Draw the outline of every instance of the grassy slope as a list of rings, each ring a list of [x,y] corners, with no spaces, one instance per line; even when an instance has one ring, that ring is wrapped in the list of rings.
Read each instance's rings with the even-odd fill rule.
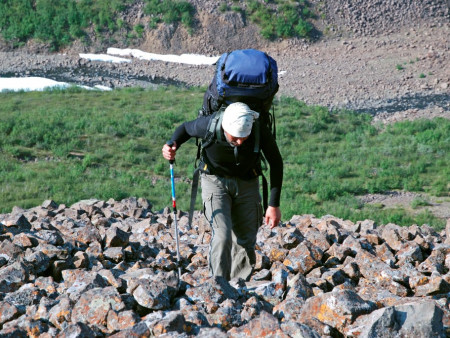
[[[14,205],[26,208],[33,207],[50,198],[60,203],[70,204],[85,198],[120,199],[131,196],[148,198],[157,210],[170,205],[170,186],[167,163],[161,156],[161,147],[176,126],[185,120],[194,119],[202,100],[203,89],[183,89],[167,88],[154,91],[135,88],[108,92],[87,91],[76,89],[38,93],[0,93],[0,212],[9,212]],[[332,114],[322,107],[309,107],[294,99],[281,98],[276,105],[278,143],[285,161],[285,177],[282,198],[283,219],[287,220],[294,214],[312,213],[318,216],[330,214],[355,221],[368,218],[384,223],[393,222],[403,225],[427,223],[441,229],[444,221],[436,219],[428,212],[413,216],[401,209],[389,210],[373,207],[363,207],[354,196],[396,189],[423,191],[446,198],[450,179],[450,121],[442,119],[397,123],[383,130],[371,125],[370,115],[345,112]],[[192,175],[196,144],[192,139],[182,148],[177,159],[176,174],[180,179],[177,184],[177,199],[180,210],[187,210],[189,201],[189,179]]]

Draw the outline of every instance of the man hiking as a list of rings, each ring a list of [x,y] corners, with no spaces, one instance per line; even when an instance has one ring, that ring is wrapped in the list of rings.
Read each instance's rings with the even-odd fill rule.
[[[201,178],[202,196],[205,216],[212,228],[212,237],[209,250],[209,268],[212,276],[223,276],[228,280],[239,277],[249,281],[256,260],[255,249],[257,232],[263,221],[261,198],[259,191],[260,153],[255,151],[255,143],[259,141],[259,146],[270,166],[270,197],[267,210],[265,212],[265,223],[272,228],[276,227],[281,220],[280,203],[280,195],[282,186],[283,170],[282,158],[274,138],[266,125],[257,123],[260,114],[252,110],[243,102],[231,103],[222,113],[220,131],[213,142],[202,149],[202,163]],[[176,152],[182,144],[192,137],[205,138],[215,114],[207,116],[201,116],[192,121],[185,122],[176,129],[169,142],[162,147],[163,158],[174,161]]]

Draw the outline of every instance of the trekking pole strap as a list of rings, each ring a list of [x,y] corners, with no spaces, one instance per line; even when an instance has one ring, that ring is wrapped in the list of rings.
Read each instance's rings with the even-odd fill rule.
[[[254,130],[255,140],[254,149],[254,153],[259,153],[260,147],[260,127],[259,120],[256,120],[254,123]]]

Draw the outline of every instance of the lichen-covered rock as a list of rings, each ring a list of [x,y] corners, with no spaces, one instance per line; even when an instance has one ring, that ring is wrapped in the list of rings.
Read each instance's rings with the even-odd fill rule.
[[[61,296],[56,300],[56,304],[48,311],[48,316],[49,320],[56,328],[61,329],[68,325],[71,321],[71,316],[74,303],[66,296]]]
[[[105,246],[109,248],[110,247],[123,247],[129,244],[129,237],[130,235],[116,226],[111,226],[106,232],[104,242],[105,240]]]
[[[115,332],[123,330],[132,327],[140,322],[140,317],[132,310],[117,312],[113,310],[109,310],[107,317],[107,327],[110,332]]]
[[[313,296],[313,292],[311,287],[309,283],[307,281],[303,274],[298,273],[291,279],[287,282],[288,291],[286,295],[286,299],[293,298],[300,298],[304,300],[305,300]]]
[[[443,324],[442,325],[443,314],[442,310],[436,305],[434,301],[419,301],[412,303],[379,309],[374,311],[369,315],[358,318],[354,325],[349,328],[346,333],[351,337],[358,337],[362,338],[386,336],[399,337],[444,337],[446,336]]]
[[[281,330],[290,337],[314,338],[320,338],[321,336],[317,331],[310,327],[309,326],[292,321],[286,321],[281,323]]]
[[[6,293],[10,292],[14,292],[27,282],[29,278],[29,273],[27,268],[23,264],[19,263],[13,263],[12,265],[8,265],[0,268],[0,293],[2,292]]]
[[[0,302],[0,327],[5,323],[14,319],[20,316],[21,314],[17,306],[13,305],[8,302],[4,301]]]
[[[155,281],[141,280],[138,286],[133,290],[133,296],[138,304],[143,307],[150,310],[162,310],[170,308],[172,294],[174,293],[167,286],[164,282],[159,281]]]
[[[35,287],[33,284],[29,283],[22,286],[17,290],[13,292],[9,293],[4,297],[4,301],[16,306],[21,312],[21,313],[25,313],[27,308],[32,305],[39,304],[41,298],[45,297],[45,292]]]
[[[207,316],[210,325],[219,327],[226,331],[232,328],[232,327],[241,326],[243,322],[241,316],[242,306],[238,304],[238,303],[231,299],[227,299],[220,304],[217,310],[213,313]]]
[[[119,311],[123,310],[125,306],[117,290],[113,287],[106,287],[104,288],[95,288],[84,292],[74,306],[72,312],[71,321],[76,323],[78,322],[93,325],[97,324],[106,327],[107,323],[107,317],[110,310]]]
[[[379,258],[365,251],[361,251],[355,256],[355,261],[358,265],[361,275],[368,279],[375,280],[381,285],[390,283],[394,281],[405,283],[407,282],[407,276],[403,274],[400,270],[391,268],[390,266],[385,263]]]
[[[305,305],[303,306],[299,315],[303,323],[307,324],[310,323],[312,318],[316,318],[322,322],[341,331],[348,325],[355,321],[358,316],[372,312],[375,308],[375,304],[365,301],[354,292],[349,290],[340,290],[313,297],[306,300]]]
[[[154,336],[160,336],[164,334],[168,334],[172,333],[182,334],[185,330],[186,324],[185,319],[181,311],[170,311],[164,312],[158,311],[160,312],[155,312],[145,317],[143,320]]]
[[[235,300],[239,298],[239,294],[237,290],[230,285],[223,277],[213,277],[204,283],[196,287],[189,288],[186,292],[186,296],[191,300],[197,302],[211,303],[215,303],[219,304],[226,299],[233,299]]]
[[[283,334],[280,328],[280,324],[277,318],[267,312],[263,311],[259,316],[253,319],[246,324],[239,327],[235,327],[228,331],[227,334],[230,337],[256,337],[275,336],[286,337],[288,336]]]
[[[9,262],[17,261],[19,259],[24,255],[24,253],[23,249],[19,246],[15,244],[9,239],[5,239],[0,242],[0,253],[5,260]]]
[[[57,338],[74,337],[94,337],[95,333],[89,326],[85,324],[80,322],[75,322],[77,323],[70,324],[65,327],[57,336]]]
[[[323,252],[321,249],[310,243],[305,241],[303,242],[293,249],[289,251],[289,253],[283,263],[287,268],[296,273],[298,272],[304,274],[308,273],[310,271],[320,263],[323,256]]]

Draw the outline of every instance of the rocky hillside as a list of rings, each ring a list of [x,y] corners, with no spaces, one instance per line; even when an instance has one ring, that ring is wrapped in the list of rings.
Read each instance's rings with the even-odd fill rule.
[[[257,238],[257,261],[251,281],[233,280],[229,283],[222,278],[210,278],[208,274],[207,255],[211,232],[200,215],[195,215],[192,229],[187,223],[187,216],[181,213],[177,215],[180,233],[181,278],[178,282],[173,216],[168,209],[155,213],[148,200],[130,198],[122,201],[85,200],[68,207],[48,200],[38,207],[27,210],[16,208],[9,214],[0,215],[0,337],[151,337],[265,337],[444,337],[449,334],[450,314],[448,294],[450,290],[450,222],[441,234],[426,226],[399,227],[391,223],[381,227],[368,220],[354,223],[330,216],[318,218],[311,215],[295,216],[289,221],[272,230],[262,225]]]
[[[159,25],[155,30],[145,29],[142,39],[134,43],[134,47],[158,53],[189,53],[216,54],[235,49],[249,48],[266,49],[295,49],[295,45],[306,42],[306,40],[292,39],[288,41],[275,40],[269,41],[262,38],[260,32],[260,27],[250,22],[245,13],[231,10],[222,12],[219,7],[226,2],[229,9],[237,5],[245,10],[246,6],[246,1],[198,0],[188,0],[196,9],[194,20],[195,26],[191,35],[182,25],[166,24]],[[399,32],[405,29],[423,27],[448,25],[450,17],[448,3],[444,0],[427,1],[393,0],[386,1],[370,0],[350,0],[322,1],[314,0],[309,2],[317,17],[309,21],[315,26],[315,33],[312,37],[313,41],[341,38],[383,36]],[[126,9],[121,18],[131,27],[140,24],[148,28],[149,17],[144,14],[144,2],[138,2]],[[101,50],[108,46],[104,46],[93,34],[89,39],[93,45],[88,50]],[[123,45],[123,38],[119,35],[115,37],[119,46]],[[78,52],[81,45],[76,44],[75,47]]]
[[[331,31],[343,32],[341,34],[348,36],[376,36],[387,35],[398,31],[402,28],[411,28],[423,25],[444,25],[449,23],[449,6],[448,1],[442,0],[432,1],[386,0],[388,1],[368,0],[339,0],[335,1],[326,1],[322,2],[326,17],[325,21],[327,26],[331,26]],[[321,2],[316,2],[319,8]]]

